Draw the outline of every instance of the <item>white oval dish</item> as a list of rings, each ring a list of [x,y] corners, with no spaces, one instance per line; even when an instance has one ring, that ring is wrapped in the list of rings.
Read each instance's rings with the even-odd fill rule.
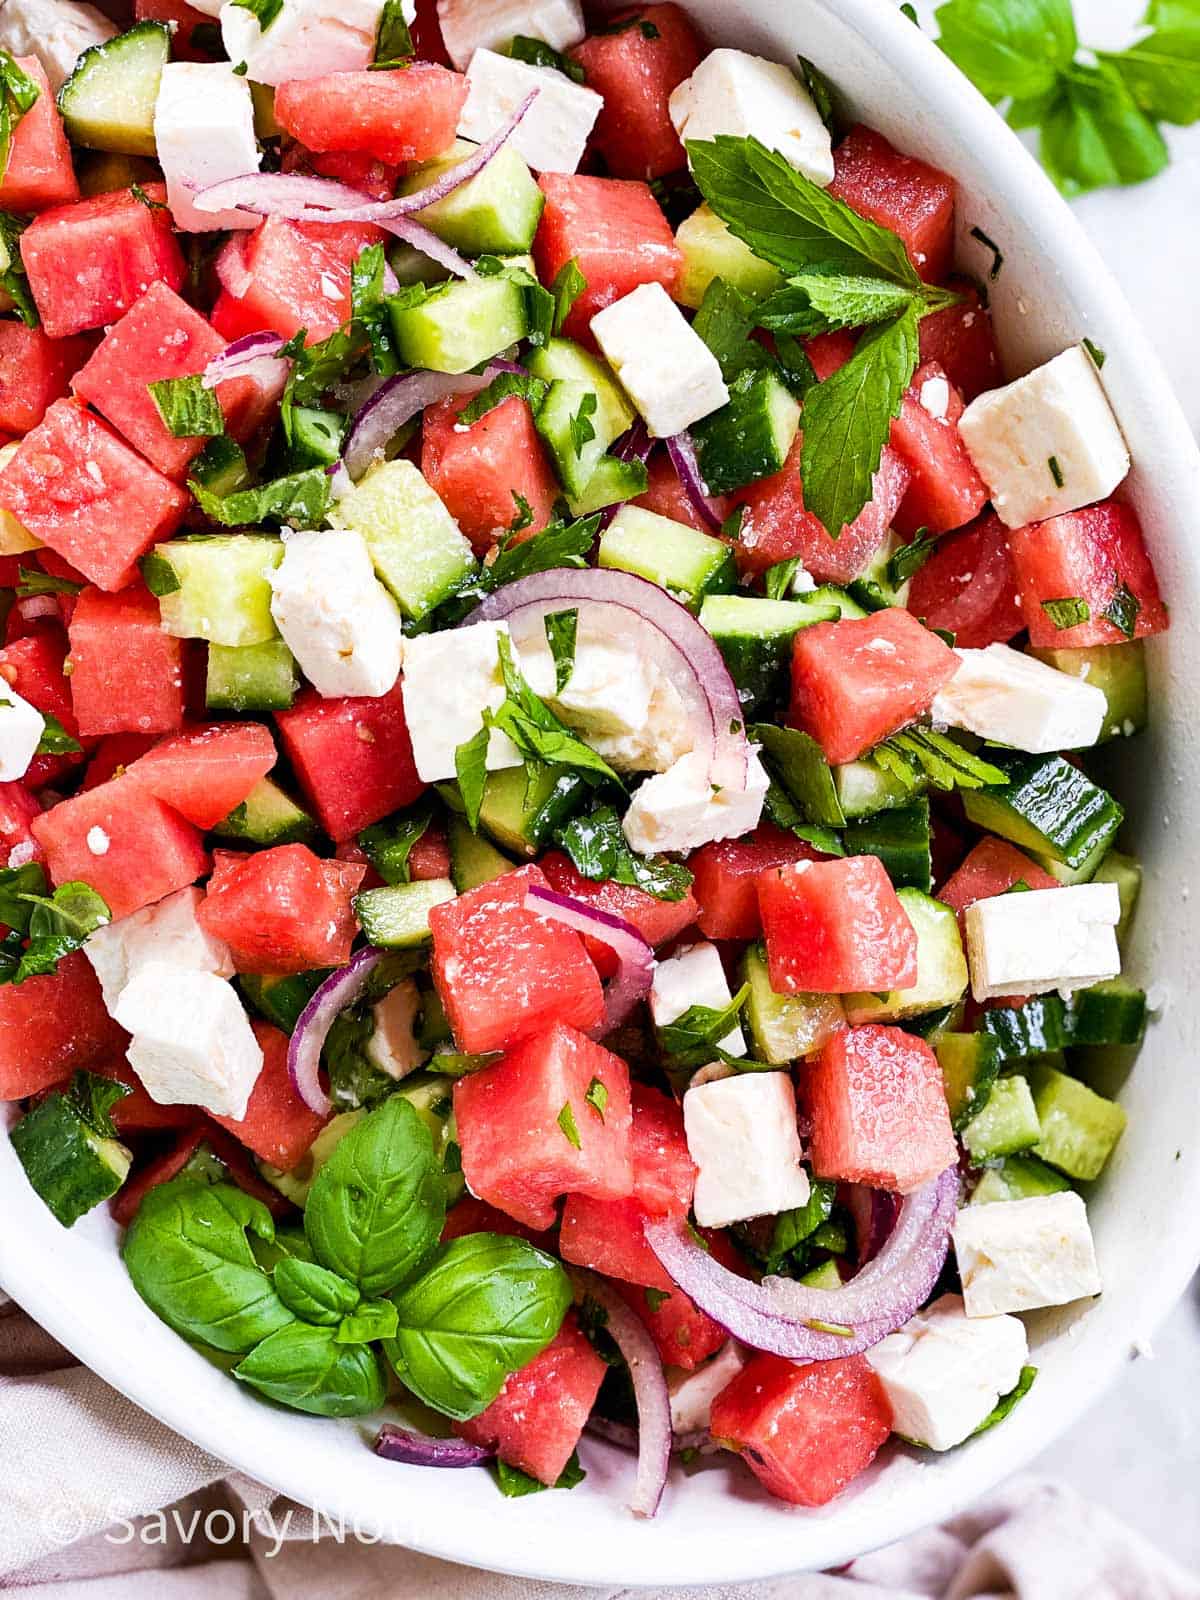
[[[1103,1181],[1088,1199],[1106,1288],[1099,1300],[1029,1319],[1041,1375],[1030,1395],[1001,1428],[945,1457],[892,1449],[850,1492],[820,1513],[801,1512],[769,1499],[737,1464],[674,1476],[657,1520],[639,1523],[623,1508],[632,1478],[632,1458],[611,1446],[584,1440],[588,1483],[572,1493],[507,1502],[484,1472],[445,1473],[382,1462],[368,1448],[372,1429],[279,1411],[257,1400],[187,1347],[140,1303],[119,1262],[117,1229],[98,1214],[66,1233],[29,1189],[6,1139],[0,1142],[0,1284],[85,1363],[132,1400],[231,1465],[346,1526],[463,1563],[544,1579],[652,1586],[726,1582],[831,1567],[943,1518],[1031,1459],[1090,1404],[1179,1295],[1200,1254],[1200,1098],[1194,1089],[1200,1025],[1189,888],[1200,878],[1200,743],[1194,735],[1200,695],[1200,549],[1192,532],[1200,498],[1200,459],[1170,388],[1125,301],[1050,182],[983,100],[889,0],[685,0],[713,39],[787,61],[801,51],[831,76],[857,112],[904,148],[948,170],[960,181],[960,261],[983,277],[992,257],[970,234],[978,226],[1005,254],[991,297],[1008,370],[1015,375],[1086,335],[1108,353],[1103,378],[1128,440],[1136,467],[1124,491],[1141,515],[1176,627],[1151,645],[1154,726],[1132,746],[1111,748],[1111,779],[1130,812],[1130,832],[1147,870],[1130,969],[1168,1000],[1122,1097],[1130,1124]]]

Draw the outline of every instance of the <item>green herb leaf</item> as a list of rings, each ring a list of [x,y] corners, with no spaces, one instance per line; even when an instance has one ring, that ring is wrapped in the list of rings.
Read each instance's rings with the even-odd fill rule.
[[[387,1300],[373,1300],[362,1304],[354,1311],[346,1315],[337,1326],[334,1339],[340,1344],[360,1344],[392,1338],[398,1326],[398,1315],[394,1303]]]
[[[770,330],[808,337],[831,331],[868,326],[887,320],[914,302],[912,289],[885,279],[814,269],[791,276],[786,287],[774,293],[761,303],[758,312],[760,325]]]
[[[1140,109],[1149,117],[1178,125],[1189,125],[1200,119],[1200,13],[1192,6],[1189,19],[1178,17],[1121,53],[1099,52],[1099,59],[1117,72]],[[1174,10],[1183,11],[1186,7],[1176,6]]]
[[[83,590],[83,584],[35,569],[18,566],[19,580],[15,593],[21,598],[50,594],[78,595]]]
[[[1053,481],[1056,487],[1062,489],[1065,484],[1065,478],[1060,464],[1056,456],[1050,456],[1047,463]]]
[[[410,29],[404,14],[404,0],[385,0],[377,31],[372,70],[385,70],[407,66],[416,51]]]
[[[129,192],[132,199],[148,210],[166,212],[170,208],[163,202],[152,198],[141,184],[135,183],[130,185]],[[242,63],[243,73],[246,65]],[[232,70],[237,71],[236,67]]]
[[[1065,195],[1074,196],[1102,187],[1135,184],[1157,175],[1168,164],[1169,152],[1157,127],[1140,108],[1117,71],[1103,60],[1095,66],[1076,64],[1061,75],[1054,97],[1042,116],[1041,158],[1048,171]]]
[[[472,832],[477,832],[481,805],[487,777],[486,760],[490,739],[490,729],[483,724],[474,736],[457,747],[455,753],[455,772],[464,803],[466,819]]]
[[[735,287],[717,276],[710,282],[691,326],[716,358],[727,383],[731,383],[744,371],[768,366],[771,358],[763,346],[752,340],[751,334],[761,319],[761,307],[757,307]]]
[[[1070,65],[1079,46],[1070,0],[951,0],[938,8],[939,47],[992,102],[1011,97],[1025,100],[1053,89],[1058,74]]]
[[[205,515],[226,526],[249,526],[269,521],[290,523],[296,527],[317,528],[324,522],[330,499],[330,478],[323,467],[314,467],[224,496],[212,493],[193,478],[187,484]]]
[[[1057,629],[1061,630],[1077,626],[1090,620],[1090,608],[1086,600],[1079,597],[1066,597],[1041,601],[1041,607],[1051,619]]]
[[[27,326],[36,327],[40,326],[40,317],[28,283],[20,250],[20,238],[27,224],[27,220],[4,212],[0,212],[0,287],[13,301],[16,314]]]
[[[1123,580],[1118,582],[1108,605],[1102,613],[1103,617],[1110,622],[1128,639],[1133,639],[1136,635],[1136,626],[1137,618],[1142,608],[1140,600]]]
[[[973,1432],[971,1437],[977,1436],[1002,1422],[1029,1391],[1038,1375],[1038,1368],[1028,1365],[1022,1368],[1017,1385],[1005,1395],[1001,1397],[991,1412]]]
[[[225,432],[224,415],[214,390],[205,386],[199,374],[190,376],[153,381],[147,386],[164,425],[173,437],[212,437]]]
[[[357,843],[386,884],[392,885],[410,882],[409,858],[414,847],[426,833],[433,819],[434,805],[428,798],[403,811],[395,813],[359,833]]]
[[[351,1110],[378,1106],[395,1091],[395,1080],[372,1063],[367,1056],[366,1049],[374,1032],[374,1020],[367,1009],[357,1006],[339,1014],[331,1026],[322,1051],[322,1063],[328,1074],[330,1099],[339,1110]]]
[[[596,414],[598,407],[598,395],[593,391],[589,391],[581,397],[578,411],[569,418],[569,425],[574,453],[577,457],[581,456],[584,446],[596,437],[595,428],[589,419]]]
[[[515,395],[528,402],[535,412],[544,400],[548,387],[545,382],[529,374],[517,374],[504,372],[499,374],[462,409],[457,418],[458,425],[468,427],[474,424],[509,397]]]
[[[363,249],[351,266],[351,303],[352,317],[366,334],[370,346],[371,362],[374,371],[383,376],[391,376],[399,372],[401,364],[395,347],[385,289],[386,259],[383,244],[377,243]],[[401,24],[407,34],[407,26],[400,17]],[[396,4],[396,0],[388,0],[388,6]],[[381,19],[381,34],[385,23]]]
[[[607,1087],[598,1077],[593,1077],[585,1094],[585,1102],[590,1105],[603,1123],[609,1097]]]
[[[5,973],[4,980],[19,985],[30,977],[52,973],[65,956],[80,948],[90,934],[111,920],[108,905],[87,883],[72,881],[59,886],[50,897],[36,891],[19,893],[18,897],[32,908],[26,926],[29,944],[14,967]]]
[[[577,258],[572,257],[567,261],[554,278],[550,291],[554,299],[553,333],[560,334],[566,320],[575,304],[588,287],[588,281],[581,271]]]
[[[555,667],[556,693],[561,694],[569,682],[573,672],[575,663],[578,610],[574,608],[546,614],[543,620],[545,633]]]
[[[510,58],[531,66],[556,70],[576,83],[582,84],[586,78],[581,65],[553,48],[542,40],[517,34],[511,41],[506,52]]]
[[[673,1022],[658,1029],[659,1041],[664,1052],[670,1056],[690,1058],[697,1052],[706,1052],[719,1044],[738,1024],[740,1015],[749,997],[750,989],[749,984],[744,984],[725,1006],[717,1008],[700,1005],[691,1006]]]
[[[502,673],[506,689],[506,699],[494,712],[485,712],[485,726],[498,728],[509,737],[525,760],[576,769],[592,785],[609,782],[623,789],[620,777],[605,761],[571,730],[565,726],[532,690],[514,664],[510,641],[502,634],[497,641]]]
[[[790,591],[792,583],[801,565],[800,557],[793,557],[777,563],[770,567],[764,575],[764,588],[767,598],[778,601],[786,598]]]
[[[1097,369],[1102,370],[1107,358],[1105,351],[1093,343],[1089,338],[1085,337],[1081,342]]]
[[[387,1389],[379,1359],[369,1345],[340,1343],[333,1329],[295,1322],[264,1339],[233,1370],[233,1376],[279,1404],[316,1416],[347,1417],[366,1415],[383,1405]]]
[[[841,829],[847,821],[840,804],[832,772],[823,750],[816,740],[803,731],[768,723],[751,725],[750,737],[762,747],[764,761],[770,774],[778,778],[807,821],[829,828]]]
[[[319,1264],[288,1257],[277,1263],[273,1275],[276,1291],[283,1302],[298,1318],[315,1325],[336,1326],[342,1318],[358,1306],[361,1296],[354,1286]]]
[[[0,178],[6,172],[11,151],[12,134],[23,116],[36,102],[41,92],[37,83],[26,74],[9,52],[0,50]]]
[[[886,570],[887,580],[893,590],[898,590],[914,576],[927,562],[937,547],[938,538],[927,536],[922,529],[909,544],[899,547],[889,559]]]
[[[625,837],[618,814],[612,807],[602,806],[587,815],[577,816],[555,833],[555,840],[566,853],[579,874],[593,882],[611,881],[640,889],[658,899],[675,902],[685,899],[694,878],[686,866],[660,857],[645,857],[632,852]]]
[[[884,772],[915,792],[925,779],[941,790],[981,788],[986,785],[1007,783],[1007,774],[994,765],[972,754],[947,736],[925,727],[912,727],[875,746],[866,758]]]
[[[79,740],[68,734],[59,718],[50,713],[42,713],[43,721],[43,730],[36,748],[36,754],[66,754],[79,753],[83,748]],[[4,691],[0,690],[0,706],[6,704],[2,697]]]
[[[491,1466],[500,1493],[509,1498],[517,1498],[551,1489],[573,1489],[588,1476],[581,1465],[576,1450],[571,1456],[565,1468],[553,1485],[547,1485],[501,1459],[497,1459]]]
[[[557,1119],[558,1126],[569,1143],[576,1149],[581,1149],[581,1141],[574,1115],[573,1110],[569,1102],[565,1102],[561,1109]]]
[[[28,933],[33,904],[45,896],[47,885],[43,868],[35,861],[18,867],[0,869],[0,922],[24,936]]]
[[[527,499],[516,490],[511,490],[516,508],[516,516],[506,532],[510,535],[523,531],[532,525],[534,518],[533,508]]]
[[[801,55],[797,57],[797,74],[814,104],[826,128],[832,133],[836,132],[837,116],[836,92],[829,78],[809,59]]]
[[[283,0],[231,0],[231,3],[250,12],[258,22],[261,32],[265,33],[283,10]]]

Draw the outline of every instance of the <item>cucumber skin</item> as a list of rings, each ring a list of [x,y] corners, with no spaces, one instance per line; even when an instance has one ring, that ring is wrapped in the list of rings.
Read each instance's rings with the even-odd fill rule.
[[[157,152],[153,127],[153,116],[161,70],[169,58],[171,35],[166,23],[144,19],[122,34],[92,46],[83,52],[71,73],[59,90],[57,103],[66,131],[74,143],[118,154],[154,158]],[[156,42],[160,55],[152,93],[145,94],[144,113],[128,133],[113,132],[114,123],[102,137],[93,132],[89,136],[87,119],[80,117],[78,103],[88,91],[88,82],[98,71],[111,73],[112,67],[120,65],[120,56],[128,52],[131,45],[139,46]]]
[[[88,1127],[62,1094],[54,1094],[26,1114],[11,1130],[10,1140],[32,1186],[62,1226],[69,1227],[119,1190],[128,1173],[132,1153],[117,1140],[101,1138]]]

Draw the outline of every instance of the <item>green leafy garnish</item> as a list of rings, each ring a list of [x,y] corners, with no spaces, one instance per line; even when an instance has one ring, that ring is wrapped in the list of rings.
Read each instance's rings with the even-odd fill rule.
[[[37,84],[17,63],[14,57],[6,51],[0,50],[0,178],[7,172],[13,132],[23,116],[29,111],[39,98],[40,90]]]
[[[598,1077],[593,1077],[585,1094],[585,1100],[592,1108],[603,1123],[609,1097],[607,1087]]]
[[[476,734],[456,747],[455,754],[456,777],[463,800],[466,819],[473,833],[478,831],[480,811],[487,777],[486,760],[490,738],[490,728],[484,723]]]
[[[377,30],[374,54],[371,70],[386,70],[407,66],[414,54],[415,49],[409,26],[404,14],[404,0],[385,0]]]
[[[1007,774],[994,765],[972,754],[946,735],[924,727],[913,727],[894,735],[872,749],[865,758],[886,774],[914,792],[925,779],[939,789],[977,789],[989,784],[1002,784],[1008,781]]]
[[[24,598],[40,595],[54,594],[78,595],[83,590],[83,584],[35,569],[18,566],[19,581],[15,592],[19,597]]]
[[[572,608],[557,612],[547,613],[543,619],[544,630],[554,663],[556,693],[561,694],[569,682],[573,672],[575,663],[578,609]]]
[[[484,728],[497,728],[509,737],[525,760],[563,766],[576,770],[591,784],[611,783],[623,788],[618,774],[573,731],[566,727],[531,689],[514,663],[509,639],[502,635],[496,639],[507,697],[496,710],[484,712]]]
[[[427,831],[433,819],[434,805],[426,798],[405,811],[393,814],[359,833],[357,843],[386,884],[402,884],[410,881],[409,858],[414,847]]]
[[[1111,623],[1128,639],[1135,638],[1137,618],[1142,608],[1141,602],[1125,582],[1119,581],[1107,606],[1102,613],[1103,617]]]
[[[79,740],[68,733],[59,718],[50,713],[43,712],[43,730],[36,748],[36,754],[70,754],[79,753],[83,748]],[[0,688],[0,707],[8,703],[2,699],[3,692]]]
[[[835,131],[837,119],[836,94],[830,79],[810,60],[802,55],[797,57],[797,74],[815,106],[824,124],[831,133]]]
[[[11,931],[0,947],[0,983],[22,984],[27,978],[54,972],[60,960],[80,948],[91,934],[111,920],[109,909],[102,897],[86,883],[75,881],[64,883],[47,896],[45,876],[40,866],[32,862],[24,867],[0,869],[0,916]]]
[[[784,599],[790,591],[792,583],[801,565],[800,557],[793,557],[777,563],[770,567],[764,575],[764,588],[767,598],[778,601]]]
[[[658,1028],[658,1038],[663,1051],[679,1066],[700,1066],[714,1059],[735,1060],[721,1048],[721,1041],[738,1026],[739,1017],[749,997],[750,985],[745,983],[725,1006],[717,1008],[700,1005],[690,1006],[675,1021]]]
[[[164,425],[175,438],[220,436],[225,430],[224,416],[218,399],[213,389],[205,387],[201,376],[196,375],[154,381],[147,386]]]
[[[886,571],[887,581],[893,590],[898,590],[922,568],[936,549],[938,541],[935,537],[929,537],[921,529],[909,544],[902,546],[889,558]]]
[[[20,238],[28,221],[6,212],[0,212],[0,289],[12,299],[17,316],[28,326],[36,327],[40,326],[40,317],[30,289],[19,247]]]
[[[576,83],[583,83],[585,77],[583,69],[579,64],[556,50],[542,40],[517,34],[510,43],[506,52],[510,58],[531,66],[556,70]]]
[[[598,407],[598,397],[594,391],[589,391],[581,397],[578,411],[569,418],[569,427],[575,456],[581,456],[584,446],[596,437],[595,429],[590,419],[596,414]]]
[[[1066,597],[1041,601],[1041,607],[1051,619],[1057,629],[1062,630],[1082,624],[1090,620],[1090,608],[1088,602],[1080,597]]]
[[[588,1476],[580,1464],[577,1452],[573,1452],[566,1466],[554,1484],[547,1485],[501,1459],[497,1459],[491,1467],[500,1493],[509,1498],[517,1498],[549,1489],[573,1489]]]
[[[309,528],[320,527],[325,518],[330,499],[330,478],[323,467],[312,467],[251,488],[239,490],[225,496],[212,493],[195,479],[190,479],[188,485],[205,515],[226,526],[252,526],[266,521],[287,522],[298,527]]]
[[[1099,347],[1089,338],[1085,337],[1081,342],[1098,370],[1102,369],[1107,358],[1105,351]]]
[[[1015,1387],[999,1399],[995,1407],[973,1432],[971,1438],[987,1431],[1007,1418],[1017,1404],[1030,1390],[1038,1374],[1038,1368],[1028,1365],[1022,1368],[1018,1382]]]
[[[250,12],[257,20],[261,31],[265,33],[283,11],[283,0],[231,0],[231,3]]]
[[[553,333],[559,334],[575,303],[588,288],[588,281],[581,271],[577,259],[572,257],[564,265],[555,277],[550,289],[554,299]]]
[[[395,347],[385,289],[386,258],[383,245],[378,243],[364,248],[351,266],[351,316],[365,334],[369,342],[372,368],[382,376],[390,376],[399,372],[401,364]]]
[[[581,1141],[573,1110],[569,1102],[565,1102],[556,1119],[559,1127],[567,1141],[576,1149],[581,1149]]]
[[[588,815],[576,817],[556,832],[555,840],[570,858],[577,871],[584,877],[595,882],[611,881],[640,889],[660,900],[676,902],[685,898],[693,882],[692,875],[686,866],[658,857],[644,857],[632,851],[624,835],[619,815],[611,806],[601,806]]]
[[[528,402],[535,412],[545,397],[548,385],[532,375],[501,372],[480,393],[474,396],[458,415],[456,423],[467,428],[474,424],[509,397],[515,395]]]
[[[516,515],[506,531],[510,535],[523,531],[532,525],[534,518],[533,508],[528,500],[516,490],[511,491],[516,509]]]

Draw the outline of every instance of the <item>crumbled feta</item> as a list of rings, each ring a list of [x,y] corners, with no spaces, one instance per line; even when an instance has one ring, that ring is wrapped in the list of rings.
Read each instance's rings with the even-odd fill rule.
[[[687,321],[660,283],[645,283],[596,314],[591,321],[591,331],[632,402],[641,413],[652,436],[669,438],[726,404],[730,397],[715,356]]]
[[[948,381],[942,377],[932,377],[923,382],[918,394],[919,402],[926,412],[937,420],[945,420],[949,410],[951,393]]]
[[[167,198],[176,226],[186,232],[256,227],[261,218],[240,210],[202,211],[193,202],[193,192],[223,180],[258,171],[261,154],[255,135],[253,103],[248,79],[234,74],[231,63],[168,62],[162,69],[154,117],[154,132],[157,154],[167,184]]]
[[[186,887],[149,906],[97,929],[82,946],[101,986],[105,1006],[111,1015],[130,979],[150,962],[166,963],[173,968],[206,973],[223,978],[232,977],[236,969],[227,945],[204,930],[197,918],[197,910],[205,895],[198,887]]]
[[[693,752],[679,758],[669,769],[646,780],[635,792],[622,824],[629,845],[641,854],[687,852],[709,842],[742,836],[758,826],[769,781],[756,752],[751,754],[744,788],[712,786],[703,754]]]
[[[967,1317],[961,1296],[946,1294],[912,1317],[905,1325],[866,1352],[866,1358],[882,1382],[893,1412],[893,1431],[937,1451],[950,1449],[967,1439],[991,1413],[1000,1397],[1016,1387],[1028,1353],[1026,1330],[1018,1318],[1008,1315]]]
[[[640,729],[624,734],[590,734],[587,741],[612,767],[623,772],[665,772],[692,749],[694,737],[680,693],[666,676],[659,676],[656,680],[645,723]]]
[[[674,1022],[692,1006],[703,1006],[718,1010],[730,1004],[731,993],[717,948],[710,943],[702,942],[679,950],[675,955],[657,964],[653,978],[649,1004],[655,1024],[659,1029]],[[728,1053],[738,1056],[745,1055],[745,1040],[740,1026],[735,1025],[717,1044]]]
[[[477,49],[467,71],[468,95],[457,129],[461,137],[481,144],[498,132],[532,91],[538,93],[508,142],[535,172],[575,173],[582,158],[593,127],[604,102],[599,94],[578,84],[553,68],[535,67],[487,49]]]
[[[458,629],[415,636],[407,641],[405,670],[402,686],[405,711],[418,775],[428,784],[456,776],[455,751],[478,733],[483,724],[483,709],[496,710],[506,698],[496,640],[510,636],[506,622],[482,622]],[[492,730],[485,763],[489,771],[521,764],[521,758],[506,734]]]
[[[101,856],[106,855],[111,845],[111,839],[104,829],[97,825],[88,830],[86,837],[87,848],[92,855]]]
[[[692,1370],[674,1369],[668,1380],[672,1430],[678,1437],[707,1430],[710,1422],[712,1404],[716,1397],[740,1372],[749,1358],[735,1341],[730,1340],[707,1361]]]
[[[280,633],[317,692],[326,697],[378,697],[390,692],[398,679],[404,648],[402,625],[396,604],[378,581],[363,536],[352,530],[296,532],[285,536],[283,560],[268,573],[272,591],[271,612]]]
[[[1020,527],[1087,506],[1110,495],[1130,470],[1128,450],[1092,360],[1081,346],[1074,346],[1014,383],[979,396],[965,411],[958,426],[973,461],[990,492],[996,512],[1008,527]]]
[[[783,156],[790,164],[821,187],[829,186],[835,176],[830,134],[809,94],[789,67],[736,49],[720,48],[710,52],[689,79],[680,84],[670,96],[669,115],[682,141],[710,141],[718,135],[753,138]]]
[[[52,92],[56,95],[84,50],[114,37],[118,31],[111,21],[92,5],[78,3],[74,0],[8,0],[0,12],[0,48],[15,56],[36,56],[45,72]]]
[[[967,1317],[977,1318],[1064,1304],[1100,1293],[1102,1286],[1084,1200],[1072,1190],[1045,1195],[960,1209],[952,1232]]]
[[[1034,754],[1089,747],[1098,741],[1107,716],[1107,698],[1102,690],[1005,644],[994,643],[985,648],[956,650],[960,664],[953,678],[943,686],[932,703],[931,716],[937,726],[964,728],[987,740]]]
[[[370,1063],[392,1078],[402,1079],[417,1069],[429,1056],[414,1037],[421,1014],[421,997],[415,982],[409,978],[396,985],[371,1008],[374,1030],[364,1047],[364,1054]]]
[[[0,679],[0,781],[8,782],[18,780],[24,777],[41,741],[45,728],[45,720],[42,714],[21,696],[6,682]]]
[[[483,49],[501,51],[517,36],[541,40],[559,53],[582,41],[586,31],[580,0],[438,0],[437,9],[443,42],[452,63],[460,71],[466,71],[476,50]]]
[[[698,1169],[694,1195],[694,1214],[700,1226],[719,1227],[805,1205],[810,1193],[809,1177],[803,1165],[794,1092],[787,1072],[766,1071],[745,1073],[687,1089],[682,1103],[689,1152]]]
[[[139,967],[124,987],[112,1014],[132,1036],[128,1051],[129,1063],[152,1098],[158,1103],[197,1105],[221,1117],[242,1118],[262,1066],[263,1056],[245,1012],[231,984],[211,973],[186,969],[154,959]]]
[[[225,53],[233,64],[246,63],[249,79],[274,86],[289,80],[307,79],[333,72],[360,70],[369,67],[374,57],[376,38],[384,0],[283,0],[282,9],[263,31],[254,12],[229,0],[220,7],[219,17]]]
[[[1122,965],[1115,931],[1120,919],[1120,898],[1116,883],[1095,883],[1003,894],[981,899],[966,909],[965,924],[973,997],[978,1001],[1085,987],[1118,976]]]

